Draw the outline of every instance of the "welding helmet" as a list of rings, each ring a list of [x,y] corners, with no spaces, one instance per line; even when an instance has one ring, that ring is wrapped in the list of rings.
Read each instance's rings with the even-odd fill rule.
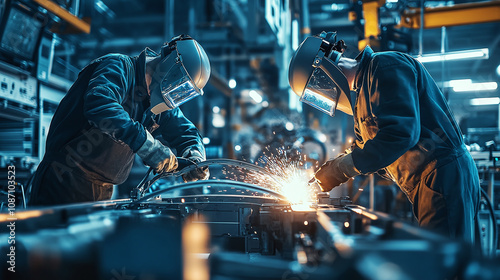
[[[318,35],[307,37],[301,44],[292,58],[289,67],[288,79],[292,90],[300,97],[300,101],[306,103],[327,114],[333,117],[337,108],[341,111],[353,115],[350,98],[350,88],[346,77],[338,66],[339,61],[345,48],[345,44],[343,40],[336,41],[336,32],[323,32]]]
[[[151,111],[155,114],[159,114],[164,111],[173,109],[197,96],[203,95],[203,88],[208,81],[211,70],[208,57],[204,50],[199,43],[188,35],[179,35],[163,46],[161,50],[161,60],[157,64],[152,77],[152,81],[150,86],[151,98]]]

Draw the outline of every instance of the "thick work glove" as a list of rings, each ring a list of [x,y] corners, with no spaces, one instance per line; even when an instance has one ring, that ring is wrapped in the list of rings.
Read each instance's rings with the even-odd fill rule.
[[[202,168],[197,168],[188,172],[187,173],[182,175],[184,181],[186,182],[190,182],[200,180],[206,180],[210,176],[209,169],[208,167],[200,167]],[[187,159],[196,163],[197,163],[201,162],[205,160],[205,157],[201,155],[200,151],[194,150],[189,150],[183,153],[183,157],[187,158]]]
[[[137,152],[137,156],[138,154],[147,166],[154,168],[154,174],[166,172],[170,172],[176,169],[178,166],[177,158],[176,157],[169,147],[164,146],[161,142],[156,139],[146,130],[147,138],[145,143],[141,146]]]
[[[318,184],[323,192],[327,192],[340,185],[348,181],[351,177],[361,174],[354,166],[352,158],[352,154],[344,154],[334,159],[328,161],[315,173],[315,177]]]

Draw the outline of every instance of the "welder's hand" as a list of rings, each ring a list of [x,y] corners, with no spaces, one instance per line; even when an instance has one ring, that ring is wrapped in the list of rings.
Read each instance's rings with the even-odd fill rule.
[[[209,170],[209,169],[206,165],[205,167],[197,168],[188,172],[187,173],[182,175],[184,181],[186,182],[190,182],[200,180],[204,180],[208,179],[210,175]],[[187,155],[187,159],[196,163],[198,163],[203,161],[206,159],[197,151],[190,151],[187,153],[183,153]]]
[[[154,174],[166,172],[170,172],[176,169],[178,166],[177,158],[176,157],[169,147],[164,146],[161,142],[156,139],[146,130],[147,136],[145,143],[138,149],[137,153],[142,159],[146,165],[154,168]]]
[[[340,185],[348,181],[352,177],[357,175],[361,173],[355,168],[353,163],[351,154],[343,154],[338,157],[332,160],[327,161],[315,174],[315,177],[318,184],[323,192],[327,192]]]

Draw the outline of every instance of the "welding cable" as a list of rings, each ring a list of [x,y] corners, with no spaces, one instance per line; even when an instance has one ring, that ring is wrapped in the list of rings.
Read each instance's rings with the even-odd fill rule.
[[[153,180],[147,181],[153,169],[154,168],[150,167],[141,181],[135,189],[137,192],[138,197],[136,198],[141,198],[150,188],[153,184],[155,182],[161,178],[170,177],[168,176],[173,176],[180,173],[181,172],[169,172],[161,173],[156,176],[152,179]],[[186,158],[178,157],[177,156],[178,164],[178,170],[180,167],[181,171],[185,168],[190,166],[193,165],[197,166],[196,162]]]
[[[26,190],[25,193],[23,189],[23,193],[24,207],[26,210],[27,206],[27,205],[31,199],[32,185],[36,172],[36,170],[30,177],[27,182],[25,188]],[[27,202],[26,200],[27,197]]]
[[[24,188],[24,185],[16,182],[14,186],[16,187],[20,187],[21,191],[21,196],[22,200],[21,200],[23,204],[23,208],[26,209],[26,200]],[[3,195],[4,195],[7,197],[9,197],[9,193],[3,190],[0,190],[0,194]],[[4,203],[2,201],[2,204],[0,206],[0,213],[2,212],[3,206]]]
[[[153,170],[153,167],[150,167],[143,178],[135,189],[137,189],[139,193],[140,191],[142,194],[143,190],[143,187],[147,181],[147,179],[148,179],[150,175]]]
[[[173,176],[178,177],[184,174],[199,167],[198,167],[198,163],[190,159],[181,157],[177,157],[178,163],[178,165],[177,172],[165,172],[158,175],[148,182],[146,187],[142,191],[142,195],[144,195],[151,187],[156,181],[162,178],[170,177]],[[189,170],[184,171],[186,170],[183,169],[189,168]],[[192,168],[189,167],[194,167]]]
[[[492,223],[493,229],[493,246],[492,250],[493,254],[495,254],[498,244],[498,232],[497,228],[496,217],[492,203],[488,195],[485,190],[481,187],[481,192],[482,196],[486,202]]]
[[[26,203],[26,198],[24,189],[25,189],[23,184],[19,184],[21,188],[22,195],[23,205],[25,210],[27,206]]]

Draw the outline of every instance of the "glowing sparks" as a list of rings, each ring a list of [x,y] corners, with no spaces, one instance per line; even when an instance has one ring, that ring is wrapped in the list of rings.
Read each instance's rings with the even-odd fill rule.
[[[282,178],[281,177],[279,181],[281,184],[279,192],[286,196],[292,204],[303,204],[310,200],[310,191],[308,187],[308,178],[303,170],[292,168],[291,174],[287,174],[288,176]]]
[[[296,212],[302,212],[315,211],[315,209],[312,204],[312,203],[307,202],[309,203],[295,204],[291,204],[291,209]]]
[[[304,159],[300,154],[296,153],[287,152],[283,147],[275,149],[271,152],[268,147],[263,155],[256,164],[262,166],[272,176],[259,173],[249,170],[242,170],[238,168],[230,172],[226,170],[226,175],[232,174],[235,179],[263,187],[279,193],[285,196],[292,205],[303,204],[307,209],[312,202],[316,201],[317,187],[307,184],[314,171],[304,169]]]

